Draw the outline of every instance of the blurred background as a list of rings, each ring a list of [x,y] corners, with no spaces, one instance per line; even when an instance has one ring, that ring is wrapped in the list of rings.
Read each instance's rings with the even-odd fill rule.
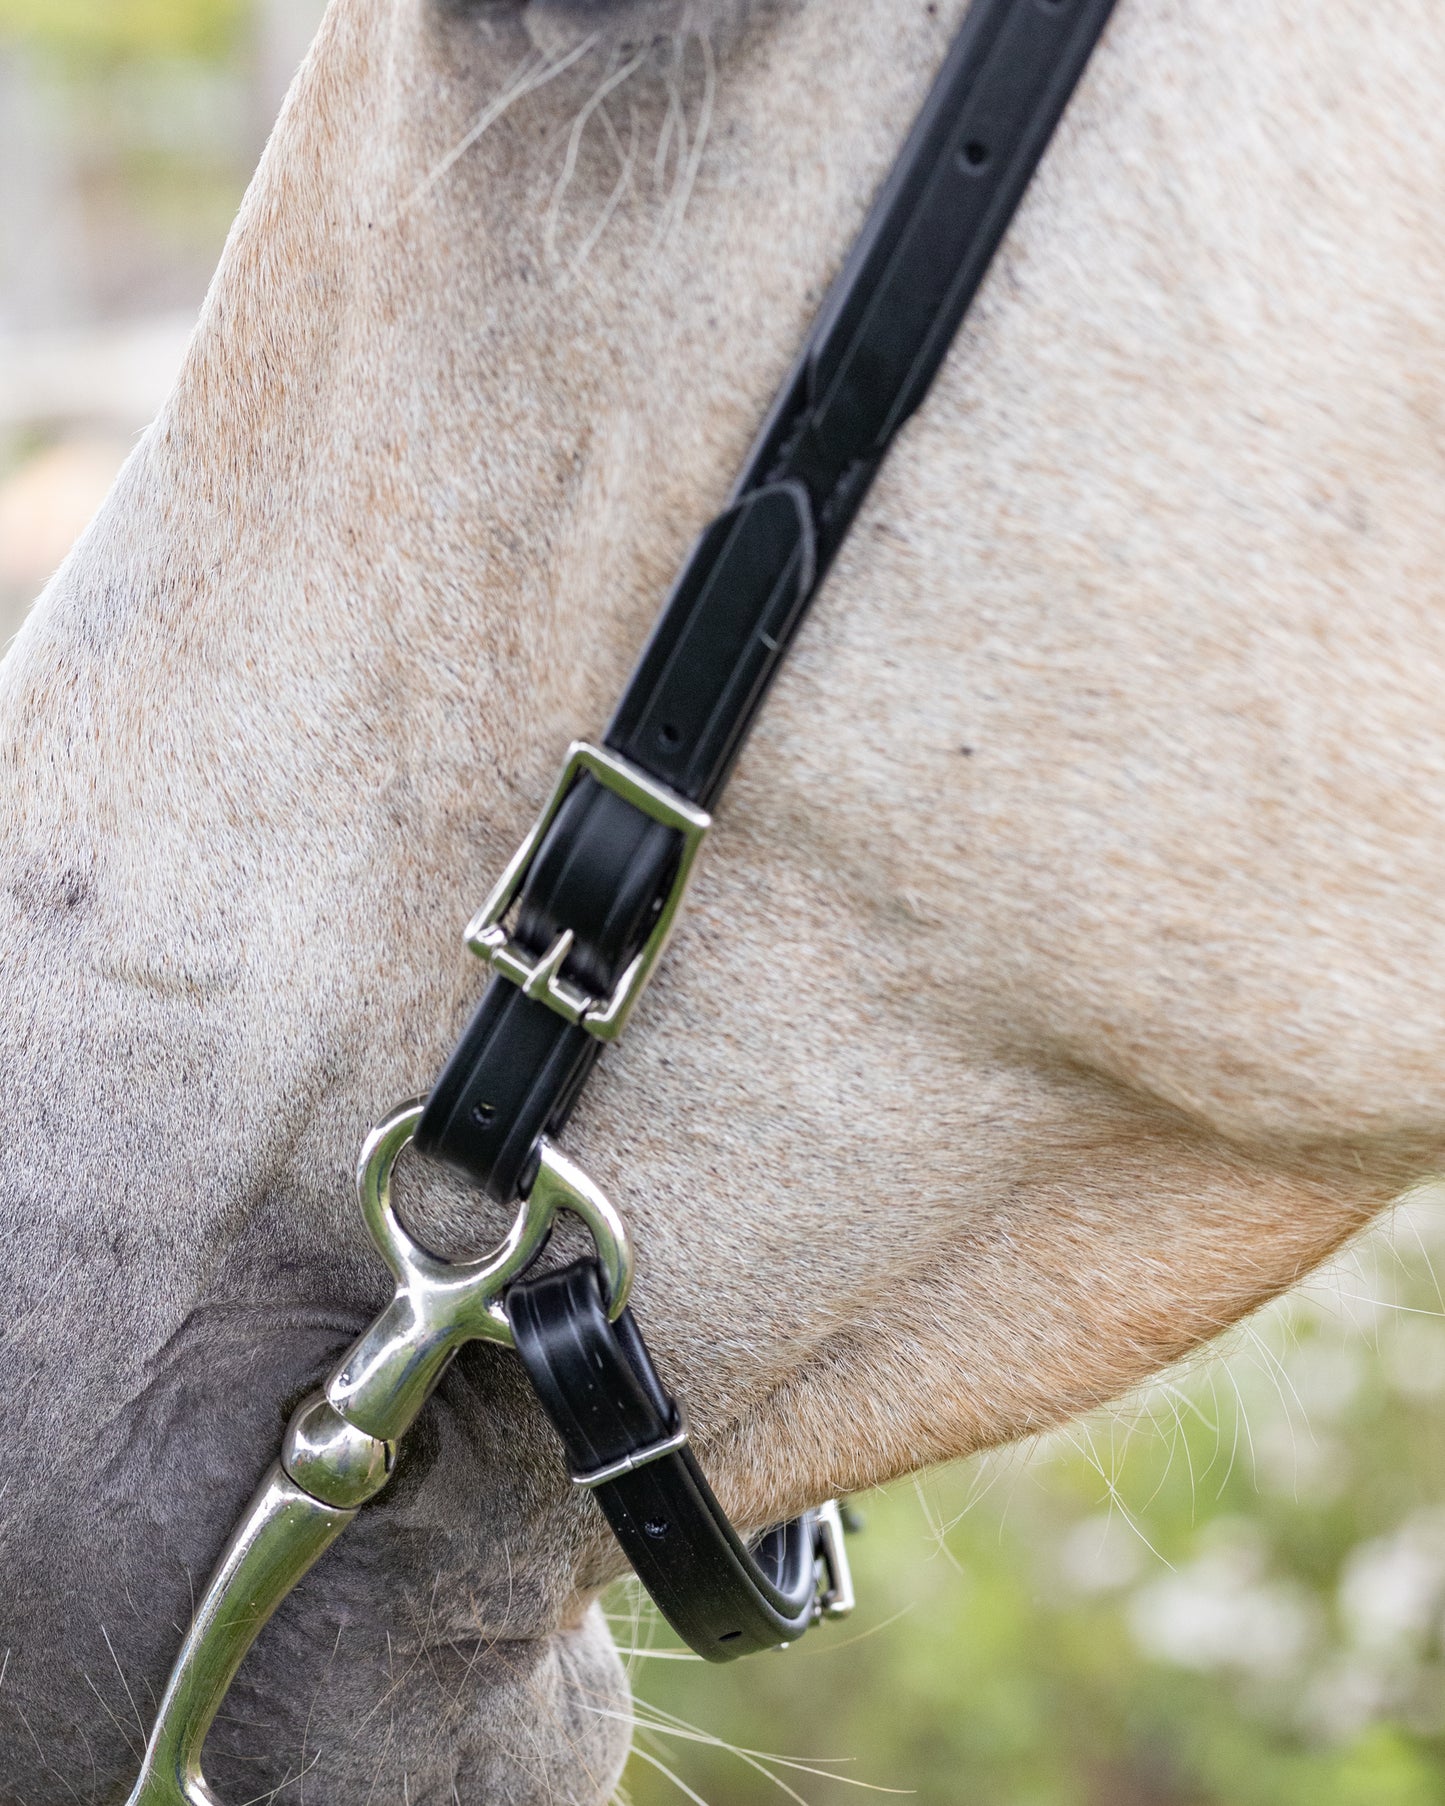
[[[1433,1272],[1445,1266],[1445,1193],[1426,1191],[1303,1293],[1261,1315],[1210,1356],[1115,1411],[1046,1440],[857,1501],[869,1527],[853,1544],[862,1601],[857,1618],[778,1655],[715,1671],[679,1652],[626,1586],[610,1602],[633,1672],[641,1731],[623,1795],[634,1806],[862,1801],[872,1789],[946,1806],[1445,1806],[1445,1303]],[[6,638],[95,505],[169,384],[228,224],[282,94],[320,13],[320,0],[0,0],[0,641]]]
[[[324,0],[0,0],[0,637],[6,638],[104,494],[126,452],[167,391],[226,230],[284,92],[322,12]]]
[[[1445,1800],[1445,1320],[1435,1269],[1445,1270],[1445,1194],[1432,1187],[1403,1202],[1390,1225],[1210,1352],[1121,1407],[1031,1446],[985,1457],[857,1501],[867,1528],[850,1542],[861,1594],[858,1615],[781,1653],[717,1671],[681,1654],[624,1587],[613,1602],[616,1634],[631,1656],[640,1731],[626,1789],[634,1806],[703,1800],[717,1806],[804,1800],[822,1806],[907,1794],[929,1806],[1431,1806]]]

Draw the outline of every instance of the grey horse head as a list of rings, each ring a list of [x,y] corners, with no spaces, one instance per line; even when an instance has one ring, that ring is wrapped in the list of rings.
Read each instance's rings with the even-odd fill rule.
[[[1438,476],[1445,397],[1437,191],[1445,157],[1445,51],[1427,0],[1347,1],[1306,25],[1276,0],[1125,0],[933,397],[892,460],[744,760],[669,963],[568,1133],[568,1146],[629,1217],[650,1340],[727,1508],[746,1526],[1051,1424],[1125,1389],[1285,1287],[1439,1157],[1445,1065],[1445,667]],[[0,668],[3,1386],[0,1396],[0,1803],[120,1799],[193,1598],[295,1405],[374,1312],[388,1288],[357,1217],[349,1173],[367,1125],[434,1077],[481,984],[460,929],[532,819],[567,741],[600,725],[673,569],[730,478],[964,8],[874,0],[768,4],[335,0],[236,224],[177,391]],[[410,1440],[393,1488],[317,1568],[263,1636],[212,1738],[207,1767],[223,1799],[596,1805],[624,1757],[626,1691],[595,1601],[620,1562],[502,1348],[460,1358]],[[443,1245],[489,1246],[505,1226],[490,1206],[413,1164],[404,1208]]]

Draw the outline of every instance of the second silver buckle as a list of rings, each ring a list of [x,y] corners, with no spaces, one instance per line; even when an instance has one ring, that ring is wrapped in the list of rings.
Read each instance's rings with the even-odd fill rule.
[[[519,986],[524,993],[605,1042],[618,1039],[667,942],[696,858],[711,824],[711,816],[620,756],[588,742],[573,742],[558,782],[536,823],[467,928],[466,944],[500,976]],[[550,825],[575,782],[584,772],[652,819],[680,833],[683,843],[677,871],[647,939],[607,998],[595,998],[561,976],[574,942],[573,930],[564,930],[540,959],[518,946],[504,926]]]

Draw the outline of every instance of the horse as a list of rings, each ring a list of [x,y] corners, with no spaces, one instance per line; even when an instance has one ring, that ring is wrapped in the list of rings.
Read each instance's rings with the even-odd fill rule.
[[[726,1507],[744,1527],[1027,1435],[1116,1397],[1293,1284],[1440,1159],[1445,1135],[1445,622],[1438,481],[1445,448],[1445,244],[1432,200],[1445,176],[1445,51],[1426,0],[1347,0],[1306,21],[1274,0],[1123,0],[929,401],[891,457],[742,761],[668,959],[565,1138],[631,1224],[648,1336]],[[431,1080],[481,988],[460,929],[534,816],[569,737],[599,723],[691,538],[715,508],[964,11],[964,0],[333,0],[238,216],[175,391],[0,666],[6,1071],[0,1217],[6,1288],[0,1700],[4,1806],[120,1797],[193,1598],[290,1413],[386,1295],[347,1177],[365,1126]],[[566,1470],[508,1350],[477,1345],[458,1360],[407,1446],[395,1482],[263,1632],[207,1749],[223,1797],[596,1804],[626,1757],[626,1685],[596,1601],[620,1558]],[[401,1174],[407,1215],[444,1249],[494,1242],[503,1214],[418,1160]]]

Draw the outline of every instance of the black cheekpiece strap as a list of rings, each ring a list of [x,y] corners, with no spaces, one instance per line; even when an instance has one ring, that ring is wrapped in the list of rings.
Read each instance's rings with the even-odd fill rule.
[[[976,0],[754,447],[725,512],[704,531],[677,582],[604,736],[605,751],[685,810],[712,809],[790,643],[895,436],[925,396],[1113,7],[1114,0]],[[595,767],[581,770],[528,857],[502,963],[430,1097],[415,1136],[418,1149],[454,1166],[503,1203],[529,1190],[542,1139],[561,1130],[604,1043],[597,1024],[620,1000],[655,927],[675,905],[685,833],[601,780]],[[590,1266],[513,1286],[507,1308],[528,1374],[582,1479],[625,1461],[627,1470],[591,1485],[625,1553],[671,1624],[700,1654],[717,1661],[791,1639],[814,1616],[815,1533],[809,1519],[773,1532],[751,1552],[730,1527],[685,1443],[657,1452],[683,1429],[629,1315],[608,1323]]]
[[[574,1483],[591,1489],[639,1578],[675,1632],[698,1653],[718,1662],[772,1647],[800,1636],[817,1616],[816,1535],[812,1514],[770,1532],[752,1552],[744,1546],[718,1504],[686,1440],[686,1422],[656,1373],[631,1313],[608,1322],[595,1264],[585,1262],[508,1289],[506,1307],[517,1348],[537,1396],[561,1438]]]

